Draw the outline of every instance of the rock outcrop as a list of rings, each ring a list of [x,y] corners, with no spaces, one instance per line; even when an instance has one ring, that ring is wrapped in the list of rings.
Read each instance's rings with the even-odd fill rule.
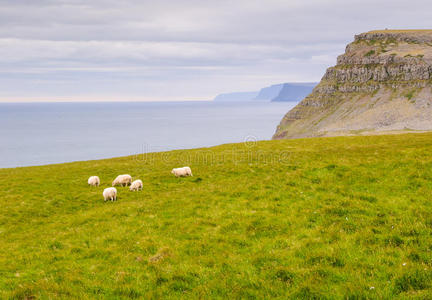
[[[336,66],[329,68],[320,82],[306,98],[284,116],[273,137],[273,139],[325,136],[365,134],[375,134],[385,132],[396,132],[418,130],[432,130],[432,30],[384,30],[364,33],[356,36],[354,42],[348,45],[344,54],[338,57]]]

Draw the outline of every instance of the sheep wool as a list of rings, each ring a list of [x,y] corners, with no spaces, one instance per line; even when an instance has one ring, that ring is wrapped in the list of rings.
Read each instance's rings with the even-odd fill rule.
[[[89,185],[94,186],[99,186],[100,184],[100,180],[98,176],[91,176],[90,178],[89,176],[88,183]]]
[[[129,189],[131,190],[129,191],[135,191],[142,190],[143,186],[143,182],[142,181],[138,179],[138,180],[133,181]]]
[[[123,175],[118,175],[112,183],[112,186],[120,185],[122,186],[126,186],[131,184],[132,182],[132,178],[129,174],[125,174]]]
[[[117,192],[116,188],[112,187],[111,187],[104,189],[103,194],[103,196],[105,201],[109,200],[113,201],[117,200]]]

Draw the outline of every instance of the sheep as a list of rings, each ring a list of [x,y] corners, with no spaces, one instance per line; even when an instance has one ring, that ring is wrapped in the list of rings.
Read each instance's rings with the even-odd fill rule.
[[[98,176],[91,176],[90,178],[89,176],[88,183],[89,185],[94,186],[99,186],[100,184],[100,180]]]
[[[177,177],[193,176],[190,168],[188,167],[183,167],[181,168],[176,168],[172,169],[171,173],[175,175]]]
[[[122,186],[126,186],[131,184],[132,182],[132,177],[130,175],[126,174],[122,175],[118,175],[112,183],[112,186],[120,185]]]
[[[177,177],[181,177],[186,176],[187,172],[185,169],[181,168],[176,168],[172,169],[171,173],[175,175]]]
[[[133,181],[129,189],[131,190],[129,191],[135,191],[142,190],[143,186],[143,182],[142,181],[138,179],[138,180]]]
[[[187,174],[187,176],[193,176],[192,172],[190,167],[186,166],[182,168],[185,169]]]
[[[103,193],[104,201],[110,200],[113,201],[117,200],[117,189],[113,187],[109,187],[109,188],[104,189]]]

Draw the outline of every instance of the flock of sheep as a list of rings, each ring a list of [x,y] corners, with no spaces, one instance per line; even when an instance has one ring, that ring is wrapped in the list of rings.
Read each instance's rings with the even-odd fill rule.
[[[132,182],[132,177],[128,174],[123,174],[116,177],[112,183],[112,187],[106,188],[103,192],[103,196],[105,201],[109,200],[113,201],[117,200],[117,190],[114,186],[118,185],[125,186],[130,185],[129,190],[132,191],[137,191],[142,190],[143,186],[143,182],[139,179]],[[171,173],[177,177],[193,176],[190,167],[183,167],[181,168],[176,168],[172,169]],[[92,186],[100,186],[100,180],[98,176],[91,176],[88,180],[88,184]]]

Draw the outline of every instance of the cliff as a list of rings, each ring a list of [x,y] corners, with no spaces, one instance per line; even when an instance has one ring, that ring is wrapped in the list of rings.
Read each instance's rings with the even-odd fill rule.
[[[375,134],[385,132],[394,132],[418,130],[432,130],[432,30],[384,30],[364,33],[356,36],[354,42],[348,45],[344,54],[338,57],[336,66],[328,68],[320,82],[306,98],[284,116],[273,137],[275,139],[288,138],[366,134]]]
[[[277,102],[287,101],[298,102],[302,100],[305,97],[312,92],[313,88],[317,85],[316,81],[315,83],[285,83],[280,91],[277,96],[272,99],[272,101]]]
[[[276,84],[268,87],[263,88],[259,91],[258,95],[253,99],[255,100],[270,100],[278,96],[280,92],[284,85],[285,84]]]
[[[278,95],[282,88],[284,84],[276,84],[260,89],[259,91],[247,92],[239,92],[225,93],[217,95],[214,99],[214,101],[246,101],[261,100],[268,101],[272,99]]]
[[[293,101],[297,102],[301,100],[312,91],[313,87],[318,83],[284,83],[268,86],[263,88],[258,91],[248,92],[239,92],[225,93],[217,95],[214,99],[214,101],[250,101],[254,100],[273,101]]]

